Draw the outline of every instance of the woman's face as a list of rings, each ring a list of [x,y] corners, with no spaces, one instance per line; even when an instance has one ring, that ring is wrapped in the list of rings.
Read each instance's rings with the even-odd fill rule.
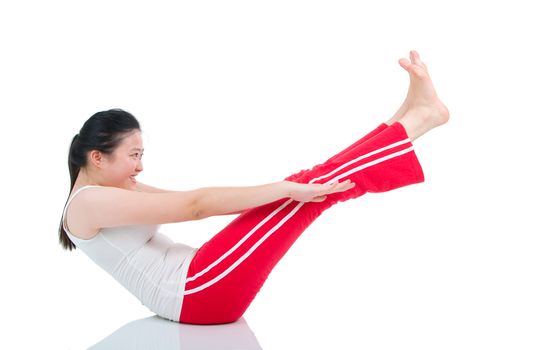
[[[136,130],[124,138],[119,146],[116,148],[111,157],[106,157],[105,166],[102,167],[103,175],[108,183],[107,185],[132,190],[136,188],[136,181],[134,177],[140,173],[143,169],[142,161],[141,161],[144,150],[143,143],[140,130]]]

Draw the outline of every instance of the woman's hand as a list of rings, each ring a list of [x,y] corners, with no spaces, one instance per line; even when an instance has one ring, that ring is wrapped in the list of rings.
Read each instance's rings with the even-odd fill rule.
[[[333,193],[342,192],[350,189],[354,187],[356,183],[351,183],[349,179],[340,183],[336,181],[323,184],[305,184],[289,181],[285,181],[288,182],[290,187],[289,192],[289,196],[294,200],[302,202],[321,202],[325,200],[327,195]]]

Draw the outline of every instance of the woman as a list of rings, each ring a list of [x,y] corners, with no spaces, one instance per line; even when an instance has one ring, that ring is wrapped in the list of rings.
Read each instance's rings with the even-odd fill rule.
[[[137,182],[135,178],[142,170],[143,145],[139,123],[131,114],[117,109],[97,113],[87,120],[72,142],[69,155],[69,167],[71,178],[71,193],[64,209],[59,231],[61,243],[65,249],[79,248],[158,315],[173,321],[196,324],[216,324],[233,322],[241,317],[262,286],[272,269],[301,234],[324,210],[339,202],[359,197],[367,192],[383,192],[424,181],[424,175],[411,143],[428,131],[448,121],[449,111],[437,96],[425,65],[416,51],[410,51],[410,60],[400,58],[399,63],[410,75],[410,85],[406,99],[394,116],[358,141],[325,162],[287,177],[284,181],[249,187],[210,187],[187,191],[166,191]],[[157,230],[161,224],[203,219],[211,216],[240,213],[238,217],[198,249],[172,241]]]

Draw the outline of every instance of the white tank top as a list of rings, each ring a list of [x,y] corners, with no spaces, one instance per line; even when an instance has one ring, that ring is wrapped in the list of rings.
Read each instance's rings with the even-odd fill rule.
[[[88,185],[80,188],[71,196],[66,205],[63,214],[63,226],[68,236],[76,246],[98,265],[106,271],[153,312],[164,318],[178,322],[181,310],[186,276],[191,260],[198,249],[184,244],[174,242],[166,236],[158,232],[160,225],[132,225],[116,227],[103,228],[91,239],[81,239],[74,236],[68,231],[66,221],[66,211],[71,201],[81,190],[92,187],[99,187],[95,185]]]

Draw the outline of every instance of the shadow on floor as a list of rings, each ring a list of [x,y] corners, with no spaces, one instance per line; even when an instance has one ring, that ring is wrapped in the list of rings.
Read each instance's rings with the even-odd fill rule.
[[[155,315],[150,317],[129,322],[96,344],[90,347],[89,350],[120,349],[148,349],[199,350],[210,349],[227,350],[234,349],[261,350],[261,347],[252,331],[243,317],[233,323],[218,325],[192,325],[173,322]]]

